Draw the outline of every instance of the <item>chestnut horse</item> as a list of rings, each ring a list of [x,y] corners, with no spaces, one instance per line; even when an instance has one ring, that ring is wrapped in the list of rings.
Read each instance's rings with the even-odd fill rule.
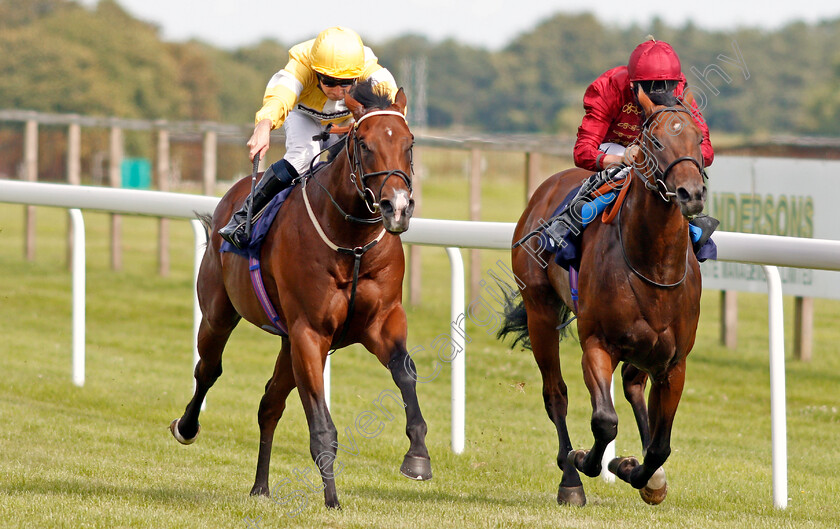
[[[701,288],[700,270],[689,239],[688,219],[703,211],[706,194],[700,147],[702,136],[687,106],[672,98],[664,105],[656,104],[640,90],[639,102],[646,117],[627,185],[625,199],[617,207],[617,220],[611,223],[594,222],[583,231],[577,309],[571,295],[569,273],[557,265],[530,234],[541,228],[560,200],[592,173],[576,168],[553,175],[537,189],[515,228],[514,241],[526,240],[512,249],[512,268],[519,281],[521,299],[510,298],[506,311],[507,321],[499,336],[511,333],[531,347],[542,376],[545,408],[557,431],[559,443],[558,465],[563,472],[557,499],[560,504],[584,505],[586,500],[578,470],[591,477],[600,475],[602,458],[608,444],[616,437],[618,420],[611,396],[611,376],[621,361],[624,392],[633,409],[642,441],[644,458],[641,465],[635,457],[615,458],[608,466],[613,473],[636,488],[648,503],[657,504],[663,500],[667,491],[663,465],[669,455],[672,425],[683,388],[687,357],[694,344],[699,315]],[[576,309],[584,379],[592,400],[591,429],[595,440],[591,450],[573,450],[566,424],[568,399],[559,359],[559,326],[564,328]],[[647,409],[643,395],[648,376],[651,384]]]
[[[355,119],[342,148],[335,158],[293,189],[266,236],[261,252],[262,275],[268,297],[288,329],[259,407],[260,447],[252,495],[269,495],[269,463],[274,432],[290,392],[297,386],[310,431],[310,452],[323,480],[326,507],[339,508],[333,470],[338,445],[337,432],[325,400],[323,371],[329,350],[360,342],[389,369],[405,403],[409,447],[400,471],[413,480],[431,479],[431,463],[425,440],[427,426],[417,403],[416,380],[408,371],[414,368],[406,349],[407,321],[401,301],[405,258],[398,234],[407,230],[414,206],[411,190],[413,136],[404,117],[406,98],[401,88],[392,104],[387,96],[376,93],[368,82],[357,85],[344,100]],[[222,372],[221,357],[229,336],[241,318],[263,329],[273,325],[259,301],[249,278],[248,260],[233,253],[220,253],[221,239],[217,233],[248,195],[250,178],[236,183],[221,200],[212,217],[211,236],[200,267],[197,288],[202,317],[197,339],[200,359],[195,368],[196,390],[183,415],[169,426],[175,438],[185,444],[192,443],[199,432],[199,412],[206,393]]]

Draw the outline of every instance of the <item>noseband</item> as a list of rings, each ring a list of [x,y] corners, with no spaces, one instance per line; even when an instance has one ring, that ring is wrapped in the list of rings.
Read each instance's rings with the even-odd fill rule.
[[[656,165],[651,175],[643,175],[643,180],[646,188],[657,193],[666,202],[670,202],[671,198],[676,196],[676,193],[668,190],[665,181],[669,173],[677,164],[688,161],[694,164],[698,169],[704,180],[708,178],[707,174],[703,166],[702,162],[691,156],[685,156],[679,157],[670,162],[663,171],[659,166],[658,159],[650,153],[654,160],[656,160]],[[642,127],[642,135],[651,138],[656,144],[660,143],[658,139],[652,136],[649,132],[650,126],[657,115],[664,113],[681,113],[688,114],[690,120],[694,118],[687,108],[683,108],[666,107],[653,112],[645,121]],[[647,149],[643,149],[647,153]]]
[[[390,110],[380,110],[366,113],[351,127],[345,144],[345,148],[351,167],[350,179],[353,183],[358,195],[362,198],[368,210],[374,214],[378,212],[380,204],[376,200],[376,195],[367,183],[369,178],[385,175],[380,187],[378,196],[381,197],[385,185],[390,177],[397,176],[402,179],[408,188],[410,195],[413,191],[410,176],[400,169],[387,170],[367,173],[363,167],[360,142],[355,138],[359,125],[367,118],[380,115],[393,115],[398,116],[405,120],[405,116],[401,112]],[[411,173],[413,174],[413,148],[412,146],[410,158]],[[353,157],[350,152],[350,144],[353,138]]]

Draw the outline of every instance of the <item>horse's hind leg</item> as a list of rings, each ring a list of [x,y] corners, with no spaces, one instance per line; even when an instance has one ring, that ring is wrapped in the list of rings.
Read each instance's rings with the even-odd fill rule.
[[[685,360],[675,366],[663,377],[653,380],[649,398],[649,419],[651,430],[651,439],[641,464],[634,458],[616,458],[610,464],[610,470],[623,480],[640,490],[641,497],[648,503],[657,504],[663,501],[667,492],[666,480],[662,466],[670,455],[670,439],[673,422],[683,389],[685,376]]]
[[[269,467],[272,445],[276,426],[286,407],[286,400],[289,394],[295,386],[294,374],[291,359],[290,343],[288,338],[284,337],[282,347],[275,364],[274,373],[266,385],[265,392],[260,403],[258,415],[258,421],[260,429],[260,443],[256,475],[254,485],[250,493],[252,495],[269,495]]]
[[[196,385],[194,395],[186,407],[184,414],[170,423],[170,430],[175,438],[183,444],[190,444],[195,441],[200,429],[198,420],[202,404],[209,389],[222,373],[221,357],[228,338],[241,318],[231,304],[220,278],[217,282],[206,281],[208,270],[213,264],[205,253],[199,276],[199,300],[203,315],[200,324],[197,339],[197,347],[200,358],[195,367],[194,374]]]
[[[562,376],[559,355],[559,333],[556,328],[557,324],[556,309],[537,304],[526,299],[525,304],[528,317],[528,330],[534,356],[540,370],[543,382],[543,397],[546,411],[557,430],[559,449],[556,463],[563,473],[557,496],[558,503],[579,506],[585,505],[586,499],[580,477],[574,465],[567,461],[567,457],[572,448],[566,422],[568,403],[567,387]]]
[[[647,447],[650,442],[650,428],[648,418],[647,408],[645,402],[645,388],[647,380],[647,374],[637,368],[629,363],[624,363],[621,371],[624,394],[627,401],[631,404],[639,431],[643,450],[646,451]]]
[[[338,447],[337,432],[325,400],[323,373],[329,341],[316,333],[312,329],[297,325],[300,329],[292,329],[291,342],[293,371],[298,391],[307,419],[310,435],[310,454],[319,470],[323,481],[325,506],[329,508],[340,508],[335,485],[334,463]]]

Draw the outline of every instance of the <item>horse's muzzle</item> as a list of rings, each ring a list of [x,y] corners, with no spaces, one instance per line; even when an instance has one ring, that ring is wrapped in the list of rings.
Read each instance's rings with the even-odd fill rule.
[[[406,191],[400,190],[391,199],[383,198],[380,201],[380,209],[383,219],[383,224],[386,230],[395,234],[400,234],[408,229],[410,220],[414,210],[415,202]]]
[[[676,189],[676,196],[682,215],[686,217],[692,217],[699,214],[703,211],[707,194],[707,189],[705,185],[699,185],[695,186],[681,186]]]

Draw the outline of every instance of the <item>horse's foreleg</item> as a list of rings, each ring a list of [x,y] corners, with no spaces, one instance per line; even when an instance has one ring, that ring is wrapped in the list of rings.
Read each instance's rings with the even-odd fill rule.
[[[643,451],[645,451],[650,441],[650,429],[646,404],[645,403],[645,388],[647,380],[647,374],[637,368],[629,363],[625,363],[622,367],[621,371],[624,394],[627,401],[631,404],[634,414],[640,435]]]
[[[601,460],[608,445],[615,439],[617,432],[618,419],[611,396],[612,375],[616,367],[617,363],[600,343],[595,338],[590,338],[583,345],[583,353],[582,364],[585,383],[590,393],[592,406],[591,427],[594,438],[593,448],[587,452],[578,449],[569,456],[579,470],[588,476],[595,477],[601,473]]]
[[[526,302],[526,311],[528,315],[528,330],[534,356],[542,376],[544,405],[549,418],[555,426],[557,432],[559,449],[556,463],[563,473],[557,496],[558,503],[582,506],[586,503],[585,493],[577,470],[567,457],[572,450],[572,446],[566,423],[568,404],[567,387],[562,376],[559,354],[559,333],[556,328],[557,324],[556,310]]]
[[[295,382],[306,416],[310,434],[310,454],[318,469],[322,478],[326,508],[340,508],[335,485],[334,463],[338,447],[337,432],[328,409],[325,398],[323,374],[329,340],[308,328],[303,330],[293,329],[291,337],[292,363]]]
[[[406,434],[410,441],[410,445],[400,469],[401,473],[408,478],[418,480],[428,480],[432,478],[432,472],[430,458],[425,441],[427,426],[421,412],[416,392],[416,376],[417,370],[404,345],[399,344],[393,354],[387,366],[391,373],[393,379],[400,391],[405,408],[406,416]]]
[[[200,323],[197,341],[197,347],[200,358],[195,367],[194,374],[196,384],[193,397],[187,405],[184,414],[170,423],[170,430],[177,440],[183,444],[190,444],[195,441],[200,430],[199,417],[201,406],[208,391],[222,373],[222,353],[229,337],[239,320],[239,317],[232,317],[229,324],[220,328],[211,326],[205,315]]]
[[[285,409],[287,396],[295,386],[289,339],[284,337],[282,347],[275,364],[274,373],[266,385],[265,392],[260,403],[258,415],[258,421],[260,429],[260,442],[257,467],[254,485],[251,491],[251,495],[269,495],[269,465],[274,434],[277,424]]]
[[[364,341],[366,346],[389,370],[396,385],[400,392],[406,415],[406,434],[410,441],[410,445],[400,469],[401,473],[408,478],[418,480],[428,480],[432,478],[430,457],[426,444],[427,425],[421,411],[416,391],[417,369],[406,348],[407,325],[404,310],[400,307],[395,309],[386,317],[378,337],[373,337]],[[379,396],[380,402],[385,395],[384,393]]]
[[[683,360],[669,371],[665,377],[652,381],[649,400],[649,420],[651,428],[651,439],[641,465],[633,458],[619,458],[610,463],[610,469],[620,478],[640,490],[641,497],[648,503],[657,504],[663,501],[667,492],[665,474],[662,466],[671,453],[670,438],[674,419],[684,386],[685,372],[685,361]]]

